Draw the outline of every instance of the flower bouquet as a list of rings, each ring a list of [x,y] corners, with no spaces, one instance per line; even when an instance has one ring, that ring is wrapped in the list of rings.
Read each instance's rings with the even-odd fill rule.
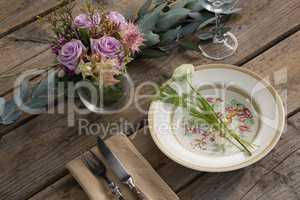
[[[116,102],[122,97],[123,93],[124,74],[126,74],[126,64],[132,60],[135,53],[139,52],[140,47],[144,42],[143,36],[139,30],[138,26],[131,22],[127,21],[123,15],[116,11],[104,12],[87,2],[82,10],[82,13],[73,18],[70,6],[66,6],[61,12],[48,18],[48,22],[52,25],[53,32],[55,33],[55,38],[51,46],[53,51],[57,57],[60,69],[58,73],[60,79],[67,76],[68,80],[84,80],[89,82],[101,89],[104,104],[111,104]]]

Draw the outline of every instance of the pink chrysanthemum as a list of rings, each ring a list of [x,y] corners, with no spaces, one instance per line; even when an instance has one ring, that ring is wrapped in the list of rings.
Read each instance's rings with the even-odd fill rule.
[[[144,39],[142,33],[140,32],[138,27],[134,24],[130,22],[122,31],[123,39],[124,42],[129,48],[132,52],[136,52],[140,51],[140,46],[143,45]]]

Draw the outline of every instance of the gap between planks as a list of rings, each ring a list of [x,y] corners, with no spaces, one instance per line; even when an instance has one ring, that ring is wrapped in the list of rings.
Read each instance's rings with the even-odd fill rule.
[[[59,3],[59,4],[52,7],[47,10],[43,11],[45,12],[40,12],[40,13],[34,16],[33,16],[29,19],[28,20],[16,25],[1,33],[0,34],[0,39],[26,26],[38,20],[38,16],[43,17],[60,8],[67,4],[63,2],[64,3]]]

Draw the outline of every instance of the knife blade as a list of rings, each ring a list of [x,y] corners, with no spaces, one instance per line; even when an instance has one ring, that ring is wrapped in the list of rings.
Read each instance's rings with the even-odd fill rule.
[[[98,135],[97,140],[97,146],[99,150],[102,154],[111,168],[113,172],[117,175],[121,182],[127,186],[132,191],[136,194],[139,200],[146,200],[148,199],[142,191],[136,186],[132,177],[128,174],[120,160],[116,157],[113,153],[101,138]]]

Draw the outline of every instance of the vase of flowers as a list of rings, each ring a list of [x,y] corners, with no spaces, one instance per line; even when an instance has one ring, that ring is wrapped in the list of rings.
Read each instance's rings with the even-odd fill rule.
[[[81,99],[86,104],[87,102],[95,106],[99,104],[98,99],[103,106],[110,106],[115,104],[123,98],[128,84],[128,77],[126,73],[126,65],[132,60],[135,53],[139,52],[140,47],[144,41],[143,36],[138,27],[133,22],[127,21],[123,15],[116,11],[102,12],[90,3],[86,3],[81,14],[73,17],[71,5],[65,7],[58,13],[49,17],[48,20],[52,26],[55,37],[51,47],[56,56],[59,63],[60,69],[58,73],[59,78],[67,76],[69,80],[82,80],[86,83],[90,83],[90,87],[81,87],[77,90]],[[87,94],[93,91],[97,91],[97,101],[91,101],[93,94]]]

